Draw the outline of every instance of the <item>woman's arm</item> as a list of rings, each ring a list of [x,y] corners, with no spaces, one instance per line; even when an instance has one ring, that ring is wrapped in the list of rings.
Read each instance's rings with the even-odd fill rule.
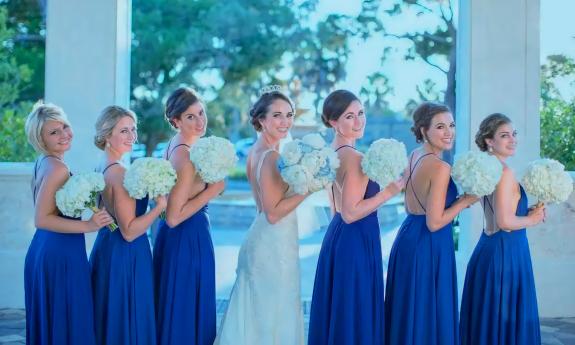
[[[108,169],[106,179],[112,189],[112,194],[114,210],[122,236],[126,241],[131,242],[146,232],[149,227],[165,208],[167,202],[165,196],[156,197],[156,206],[148,212],[138,217],[135,216],[136,206],[136,200],[130,197],[123,184],[125,169],[122,165],[114,165]]]
[[[112,223],[113,221],[112,217],[104,210],[94,213],[88,221],[74,220],[65,218],[58,215],[58,211],[55,199],[56,192],[65,184],[69,177],[69,172],[64,163],[53,158],[45,158],[45,167],[40,171],[45,175],[39,187],[36,198],[35,217],[34,219],[36,227],[62,233],[86,233],[96,231],[103,227]]]
[[[342,190],[342,207],[341,214],[345,223],[351,223],[363,218],[376,210],[379,206],[387,201],[402,190],[401,179],[391,183],[372,197],[364,200],[365,192],[369,179],[361,170],[361,154],[351,149],[343,149],[340,155],[341,161],[340,169],[344,168],[344,174]]]
[[[439,230],[452,221],[457,215],[460,212],[474,203],[479,199],[475,196],[469,195],[465,195],[454,202],[451,207],[445,209],[445,205],[446,195],[450,177],[450,166],[444,162],[436,159],[427,161],[426,171],[431,173],[429,192],[426,201],[426,223],[429,230],[433,232]]]
[[[528,216],[516,216],[516,205],[520,197],[517,190],[517,183],[511,169],[504,167],[502,176],[496,188],[494,198],[495,217],[498,228],[505,230],[517,230],[536,225],[544,219],[545,214],[545,210],[544,206],[537,207],[529,211]]]
[[[262,165],[260,174],[259,187],[257,185],[255,189],[260,191],[262,205],[263,211],[269,223],[275,224],[298,206],[309,194],[304,195],[296,194],[286,198],[285,193],[288,188],[287,184],[283,181],[277,167],[277,160],[279,155],[276,151],[272,151],[265,156]]]
[[[168,198],[168,204],[166,212],[166,221],[169,227],[174,227],[190,217],[207,204],[212,199],[217,196],[224,190],[225,182],[221,181],[213,184],[209,184],[207,188],[190,199],[190,190],[196,175],[196,171],[189,159],[189,151],[181,147],[181,149],[176,149],[171,159],[173,165],[177,174],[177,180],[175,185],[171,191]]]

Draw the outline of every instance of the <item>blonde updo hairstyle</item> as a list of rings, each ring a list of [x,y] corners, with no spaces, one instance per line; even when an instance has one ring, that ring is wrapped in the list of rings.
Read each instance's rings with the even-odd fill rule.
[[[106,141],[111,135],[113,130],[116,125],[122,118],[127,116],[132,118],[136,124],[137,122],[137,118],[136,114],[132,111],[119,106],[113,105],[105,108],[101,113],[97,120],[95,125],[96,133],[94,140],[95,146],[104,151],[106,146]]]
[[[50,120],[59,122],[64,124],[70,126],[68,119],[62,108],[50,103],[45,104],[43,101],[38,101],[33,107],[33,108],[27,117],[25,125],[25,130],[28,141],[33,148],[40,154],[48,154],[47,149],[42,137],[42,129],[45,123]]]

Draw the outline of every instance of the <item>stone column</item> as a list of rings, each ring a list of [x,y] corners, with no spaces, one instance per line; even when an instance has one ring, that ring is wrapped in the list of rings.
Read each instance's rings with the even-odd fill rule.
[[[482,119],[494,112],[500,112],[510,116],[519,135],[519,143],[516,156],[509,160],[519,179],[528,162],[540,156],[540,135],[539,104],[540,95],[539,20],[540,5],[539,0],[511,0],[507,1],[489,0],[459,0],[459,16],[457,68],[457,151],[462,152],[477,148],[474,142],[474,136]],[[575,271],[575,234],[572,230],[575,219],[572,199],[570,203],[549,207],[549,221],[544,225],[528,229],[541,316],[575,316],[575,280],[566,276]],[[458,279],[461,293],[465,275],[465,267],[481,233],[483,224],[481,207],[477,205],[462,213],[458,260]]]
[[[128,106],[129,102],[131,22],[131,0],[106,0],[92,1],[58,0],[47,2],[46,76],[45,95],[47,101],[62,106],[70,118],[75,135],[72,148],[66,158],[73,171],[82,170],[91,170],[95,167],[98,151],[93,142],[95,121],[100,112],[105,106],[112,105]]]

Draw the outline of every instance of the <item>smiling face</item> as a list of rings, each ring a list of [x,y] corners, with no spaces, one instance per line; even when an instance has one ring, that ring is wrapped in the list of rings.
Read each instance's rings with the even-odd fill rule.
[[[191,105],[178,117],[173,119],[173,121],[176,126],[185,137],[200,137],[205,135],[207,126],[207,116],[205,112],[203,104],[200,102],[196,102]]]
[[[42,140],[44,144],[46,151],[47,152],[52,155],[60,155],[70,149],[73,136],[72,130],[70,126],[62,122],[53,120],[47,120],[42,127],[41,134]]]
[[[517,143],[517,132],[513,127],[512,123],[506,123],[499,126],[495,132],[492,138],[486,138],[485,141],[490,149],[488,151],[496,155],[504,158],[512,156],[515,154]]]
[[[137,129],[134,121],[132,117],[128,116],[123,116],[116,124],[113,128],[111,133],[107,140],[108,145],[109,143],[109,148],[121,154],[131,151],[133,145],[137,139]]]
[[[271,137],[269,138],[275,141],[286,138],[293,124],[294,113],[291,104],[282,99],[276,99],[269,105],[267,113],[263,119],[259,120],[264,134]]]
[[[363,137],[366,123],[366,120],[362,104],[358,100],[352,101],[340,117],[336,120],[330,120],[329,123],[335,129],[337,134],[347,139],[355,140]]]
[[[428,130],[426,131],[422,128],[423,135],[427,140],[430,145],[441,151],[450,150],[453,146],[455,135],[455,123],[452,114],[449,112],[442,112],[433,116]]]

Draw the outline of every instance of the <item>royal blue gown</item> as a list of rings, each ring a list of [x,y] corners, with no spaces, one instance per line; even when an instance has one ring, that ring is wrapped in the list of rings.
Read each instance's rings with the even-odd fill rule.
[[[399,230],[391,250],[388,267],[385,305],[386,345],[456,345],[459,341],[457,282],[452,225],[451,223],[432,233],[427,226],[425,215],[408,214]],[[452,179],[450,179],[446,195],[445,208],[449,208],[457,197],[457,189]]]
[[[541,344],[540,328],[535,286],[528,241],[525,228],[508,232],[500,230],[490,235],[483,232],[468,264],[463,293],[461,309],[461,345],[530,345]],[[517,206],[516,215],[525,217],[528,213],[528,199],[523,189],[520,185],[521,196]]]
[[[60,233],[47,229],[37,228],[26,255],[24,271],[26,318],[26,344],[59,345],[73,345],[78,344],[95,345],[92,293],[90,281],[90,271],[86,251],[84,233]],[[36,165],[34,172],[34,180],[36,175],[36,170],[40,160]],[[36,189],[32,196],[36,199]]]
[[[380,231],[376,210],[365,217],[350,224],[344,222],[340,213],[336,213],[329,226],[322,244],[315,278],[310,318],[308,345],[346,344],[379,345],[384,343],[384,288]],[[381,189],[378,184],[370,180],[365,191],[364,200],[373,196]]]
[[[123,237],[119,228],[112,232],[106,227],[99,230],[90,258],[90,262],[92,269],[92,283],[94,292],[95,322],[96,336],[98,344],[114,345],[131,344],[154,344],[156,340],[153,283],[153,267],[151,251],[147,235],[143,234],[131,242],[126,241]],[[143,215],[147,211],[148,197],[136,201],[136,217]]]
[[[159,229],[154,249],[154,261],[156,294],[158,345],[179,344],[202,345],[213,345],[216,334],[215,262],[213,245],[210,233],[210,224],[206,205],[197,212],[174,228],[170,228],[164,221]]]
[[[26,317],[26,344],[51,344],[56,345],[95,344],[92,293],[90,282],[90,270],[86,252],[84,234],[57,233],[48,229],[37,228],[25,258],[25,295]]]

